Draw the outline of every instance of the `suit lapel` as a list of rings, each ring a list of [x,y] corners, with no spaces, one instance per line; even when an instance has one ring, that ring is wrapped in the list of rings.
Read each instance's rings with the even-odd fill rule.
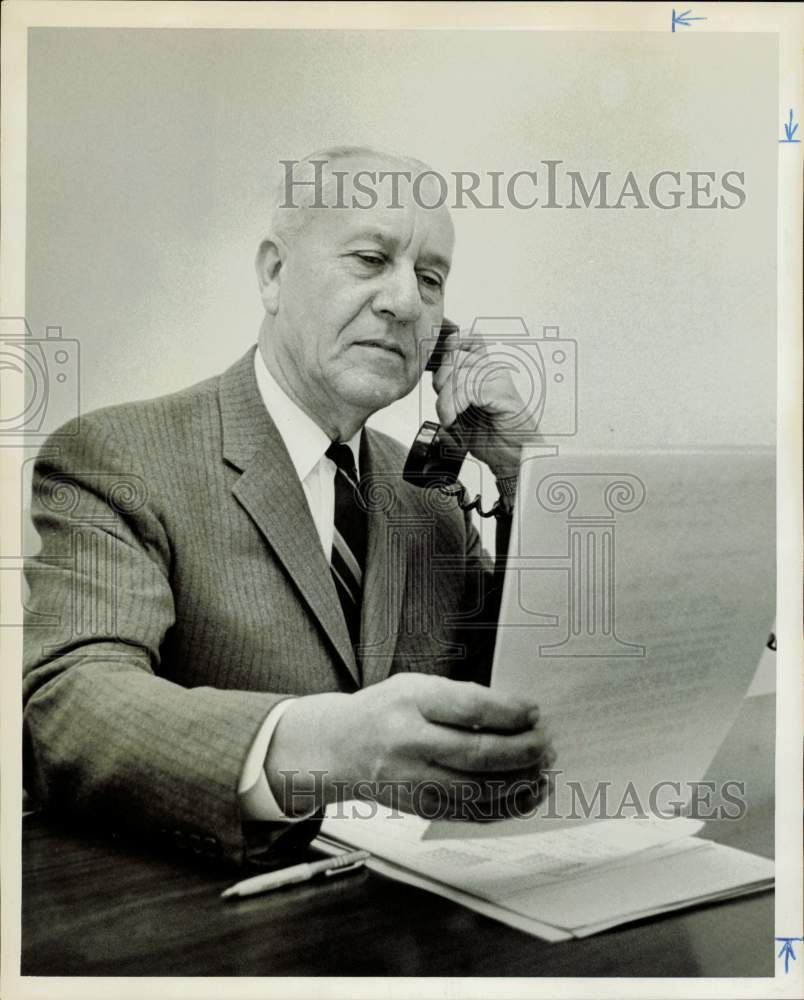
[[[254,348],[221,376],[219,391],[223,436],[223,458],[242,472],[232,492],[267,540],[328,637],[355,681],[359,684],[359,674],[353,649],[328,563],[321,546],[303,489],[281,437],[261,399],[254,372]]]

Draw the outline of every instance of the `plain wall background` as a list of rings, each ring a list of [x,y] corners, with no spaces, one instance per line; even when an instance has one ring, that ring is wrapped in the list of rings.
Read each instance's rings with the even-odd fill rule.
[[[37,336],[54,323],[82,345],[82,409],[176,390],[226,368],[254,341],[262,312],[252,267],[278,162],[333,143],[368,143],[418,156],[441,170],[541,170],[541,159],[559,159],[591,181],[598,170],[611,170],[614,190],[630,169],[644,187],[659,170],[743,171],[747,200],[741,210],[456,210],[457,252],[446,300],[448,315],[467,325],[475,315],[520,314],[534,330],[551,323],[579,342],[579,444],[599,448],[656,445],[774,443],[775,433],[777,66],[775,40],[769,35],[415,31],[402,32],[34,29],[29,32],[27,316]],[[420,419],[417,392],[371,421],[404,441],[411,440]]]

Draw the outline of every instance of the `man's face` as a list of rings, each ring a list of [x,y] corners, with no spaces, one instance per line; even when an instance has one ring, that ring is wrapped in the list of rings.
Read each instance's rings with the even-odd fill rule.
[[[409,192],[400,194],[401,208],[382,207],[383,191],[374,209],[310,209],[310,220],[299,233],[289,239],[276,279],[276,297],[270,347],[288,381],[303,403],[311,409],[344,406],[369,414],[407,394],[417,384],[424,359],[420,358],[419,341],[430,338],[443,319],[444,292],[455,238],[447,209],[428,210],[416,205]],[[357,165],[354,169],[377,169],[377,164]],[[427,192],[421,196],[427,202],[433,195]]]

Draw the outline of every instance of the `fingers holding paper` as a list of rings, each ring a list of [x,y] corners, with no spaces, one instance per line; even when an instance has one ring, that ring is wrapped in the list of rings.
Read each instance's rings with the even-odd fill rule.
[[[270,780],[284,764],[283,758],[329,776],[324,783],[325,801],[350,798],[375,801],[432,819],[499,819],[528,812],[545,794],[547,772],[556,758],[534,703],[474,684],[421,674],[401,673],[352,695],[321,695],[298,699],[287,710],[279,724],[266,768]],[[311,753],[310,732],[316,732],[315,751]]]

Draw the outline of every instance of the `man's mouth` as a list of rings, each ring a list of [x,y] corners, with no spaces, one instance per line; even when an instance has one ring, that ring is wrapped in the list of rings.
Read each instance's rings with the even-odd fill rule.
[[[393,341],[373,340],[365,340],[357,342],[357,346],[367,347],[371,347],[383,350],[395,354],[404,359],[405,355],[399,344]]]

